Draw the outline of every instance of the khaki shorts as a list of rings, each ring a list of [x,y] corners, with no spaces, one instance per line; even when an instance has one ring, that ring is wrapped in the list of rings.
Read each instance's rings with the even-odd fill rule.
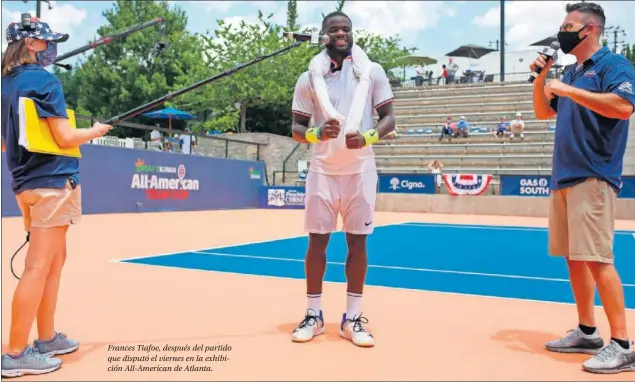
[[[64,189],[46,188],[27,190],[16,195],[17,203],[22,213],[24,220],[24,225],[27,232],[32,228],[50,228],[70,225],[79,223],[81,219],[81,188],[78,184],[74,190],[68,181]]]
[[[571,260],[610,263],[614,261],[613,247],[614,231],[614,223],[617,195],[611,186],[604,181],[594,178],[588,178],[583,182],[565,189],[552,191],[550,198],[550,210],[548,224],[548,242],[549,254],[553,256],[564,256]]]

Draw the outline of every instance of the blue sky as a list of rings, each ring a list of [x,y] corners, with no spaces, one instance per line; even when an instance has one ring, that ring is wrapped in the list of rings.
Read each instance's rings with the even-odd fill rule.
[[[348,1],[343,10],[352,18],[354,27],[366,29],[387,36],[399,34],[405,45],[416,47],[419,54],[439,58],[460,45],[467,43],[487,46],[499,38],[499,1]],[[555,33],[564,16],[565,1],[506,1],[506,28],[507,50],[512,51],[526,50],[529,44]],[[193,32],[204,32],[215,28],[217,19],[235,22],[242,20],[255,21],[258,9],[262,9],[265,14],[274,13],[274,20],[283,25],[286,19],[286,1],[192,1],[183,0],[169,2],[185,10],[188,17],[188,29]],[[98,38],[96,31],[98,27],[106,22],[100,12],[113,6],[111,1],[52,1],[52,10],[48,9],[47,3],[42,5],[42,19],[50,23],[54,30],[69,33],[71,37],[58,53],[62,54]],[[630,33],[620,39],[635,44],[635,27],[628,29],[635,11],[635,1],[598,1],[604,7],[607,18],[607,26],[619,26]],[[321,12],[327,13],[335,8],[337,1],[298,1],[300,24],[304,26],[318,26],[321,21]],[[4,32],[9,22],[18,20],[21,12],[32,12],[35,16],[35,1],[31,0],[26,4],[22,1],[2,1],[2,28],[3,34],[2,51],[6,46]],[[64,62],[73,64],[74,60],[70,59]]]

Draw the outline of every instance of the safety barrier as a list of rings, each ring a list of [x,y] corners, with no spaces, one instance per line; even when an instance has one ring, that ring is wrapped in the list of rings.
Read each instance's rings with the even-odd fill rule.
[[[473,196],[480,195],[485,196],[484,192],[490,184],[494,184],[492,175],[472,174],[379,174],[377,187],[378,195],[378,207],[382,200],[398,201],[392,197],[383,197],[384,194],[397,194],[424,195],[451,198],[446,200],[457,200],[456,196]],[[513,201],[517,199],[505,197],[513,196],[525,198],[542,197],[548,197],[550,192],[550,176],[528,175],[501,175],[500,180],[500,195],[487,195],[499,200]],[[305,186],[277,186],[261,186],[259,197],[259,208],[278,209],[304,209],[305,195]],[[618,198],[629,200],[621,203],[633,203],[635,198],[635,176],[623,177],[624,186]],[[440,187],[445,187],[450,195],[433,195],[440,192]],[[412,207],[409,203],[405,203],[399,210],[408,211],[408,206]],[[621,215],[628,216],[626,212]],[[486,199],[475,199],[483,201]]]
[[[265,166],[263,162],[216,158],[152,151],[94,145],[86,145],[82,147],[83,157],[80,161],[80,182],[82,189],[83,214],[208,210],[257,208],[259,188],[264,185],[265,173]],[[6,165],[2,163],[2,217],[20,215],[11,186],[11,177]],[[3,151],[2,161],[6,159]]]
[[[500,195],[507,196],[540,196],[547,197],[550,193],[550,176],[518,175],[501,175],[501,186]],[[623,186],[618,198],[627,199],[631,199],[635,198],[635,176],[627,176],[623,178]]]

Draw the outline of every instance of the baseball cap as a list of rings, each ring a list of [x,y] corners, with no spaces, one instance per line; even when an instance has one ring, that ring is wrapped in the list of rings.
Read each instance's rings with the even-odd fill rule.
[[[39,20],[37,17],[28,17],[30,14],[22,14],[22,21],[10,23],[6,31],[6,39],[9,44],[13,42],[21,40],[25,38],[31,38],[59,43],[57,42],[66,42],[70,36],[67,34],[53,32],[48,24]]]

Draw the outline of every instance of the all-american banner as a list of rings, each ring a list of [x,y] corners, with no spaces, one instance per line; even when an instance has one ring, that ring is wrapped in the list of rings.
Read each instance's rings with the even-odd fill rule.
[[[480,195],[486,190],[493,178],[493,175],[471,174],[443,174],[443,181],[451,195]]]

